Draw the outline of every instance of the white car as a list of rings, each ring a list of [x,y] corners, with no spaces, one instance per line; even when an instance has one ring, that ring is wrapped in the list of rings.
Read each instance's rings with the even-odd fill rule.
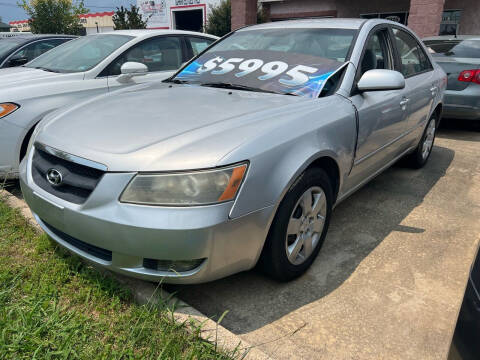
[[[129,86],[151,81],[162,80],[172,75],[181,65],[213,43],[218,38],[211,35],[185,31],[159,30],[125,30],[82,37],[62,45],[39,57],[22,67],[0,70],[0,178],[14,178],[18,176],[18,164],[25,154],[29,139],[36,125],[45,115],[63,106],[84,98],[110,92],[124,86]]]

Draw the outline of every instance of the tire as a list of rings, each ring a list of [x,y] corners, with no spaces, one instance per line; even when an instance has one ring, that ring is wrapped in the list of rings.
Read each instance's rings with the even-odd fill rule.
[[[302,275],[311,265],[317,256],[323,244],[328,228],[332,210],[333,194],[332,182],[324,170],[317,168],[307,170],[296,180],[283,199],[278,209],[270,229],[260,260],[260,265],[263,271],[271,277],[280,281],[289,281]],[[310,197],[311,211],[305,211]]]
[[[405,164],[410,167],[415,169],[419,169],[423,167],[427,162],[431,154],[433,147],[436,134],[437,127],[437,123],[435,113],[430,119],[427,125],[419,143],[417,147],[414,152],[406,156],[405,160]]]

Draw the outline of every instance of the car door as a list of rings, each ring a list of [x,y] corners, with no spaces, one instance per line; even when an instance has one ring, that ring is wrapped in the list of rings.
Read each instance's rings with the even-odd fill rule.
[[[423,48],[414,37],[405,30],[397,27],[392,27],[392,33],[393,37],[398,59],[397,64],[397,70],[403,74],[406,80],[405,91],[405,95],[408,102],[407,107],[408,112],[407,123],[407,131],[411,132],[420,126],[425,124],[428,118],[436,94],[439,89],[435,84],[435,79],[433,67]],[[413,133],[412,141],[418,138]]]
[[[134,45],[114,60],[98,77],[108,77],[108,86],[110,91],[114,90],[122,86],[136,84],[165,79],[173,74],[187,59],[185,42],[182,36],[163,35],[147,39]],[[147,66],[149,71],[146,75],[133,77],[127,84],[118,80],[121,73],[121,66],[126,62],[138,62]]]
[[[372,175],[387,164],[404,150],[400,140],[406,131],[406,121],[407,117],[406,102],[403,90],[371,91],[360,93],[356,88],[356,83],[366,71],[376,69],[386,69],[395,70],[395,55],[390,32],[387,26],[380,26],[372,30],[365,44],[362,57],[357,69],[356,79],[350,100],[356,108],[358,113],[358,137],[355,157],[350,179],[355,183]]]

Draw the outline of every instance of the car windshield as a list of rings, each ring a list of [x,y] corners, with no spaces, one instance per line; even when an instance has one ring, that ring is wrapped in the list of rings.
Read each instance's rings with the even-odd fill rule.
[[[24,66],[31,68],[38,68],[50,71],[64,73],[70,73],[88,71],[94,67],[120,47],[134,37],[123,35],[92,35],[70,41],[47,52]]]
[[[348,59],[349,51],[352,46],[356,31],[351,29],[299,28],[285,28],[251,29],[247,28],[236,32],[221,41],[205,52],[185,67],[170,81],[194,83],[205,86],[219,87],[293,95],[299,95],[313,98],[318,97],[327,79],[345,64]]]
[[[445,56],[451,57],[472,58],[480,58],[480,40],[468,40],[452,39],[450,40],[428,40],[424,42],[428,49],[430,53],[434,56],[440,57]]]
[[[4,56],[5,54],[21,44],[23,42],[22,41],[11,39],[0,39],[0,57]]]

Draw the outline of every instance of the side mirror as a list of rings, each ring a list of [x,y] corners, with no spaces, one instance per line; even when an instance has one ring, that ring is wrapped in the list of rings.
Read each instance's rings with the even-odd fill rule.
[[[405,86],[405,78],[400,72],[392,70],[378,69],[370,70],[364,73],[360,79],[357,85],[358,90],[362,92],[371,91],[379,91],[394,90],[403,89]]]
[[[121,74],[118,79],[118,81],[123,82],[128,82],[132,77],[146,75],[148,72],[148,67],[145,65],[141,63],[137,62],[125,62],[121,67]]]
[[[18,57],[16,58],[11,58],[8,63],[9,68],[10,67],[14,67],[23,65],[27,63],[28,63],[28,58],[24,57]]]

